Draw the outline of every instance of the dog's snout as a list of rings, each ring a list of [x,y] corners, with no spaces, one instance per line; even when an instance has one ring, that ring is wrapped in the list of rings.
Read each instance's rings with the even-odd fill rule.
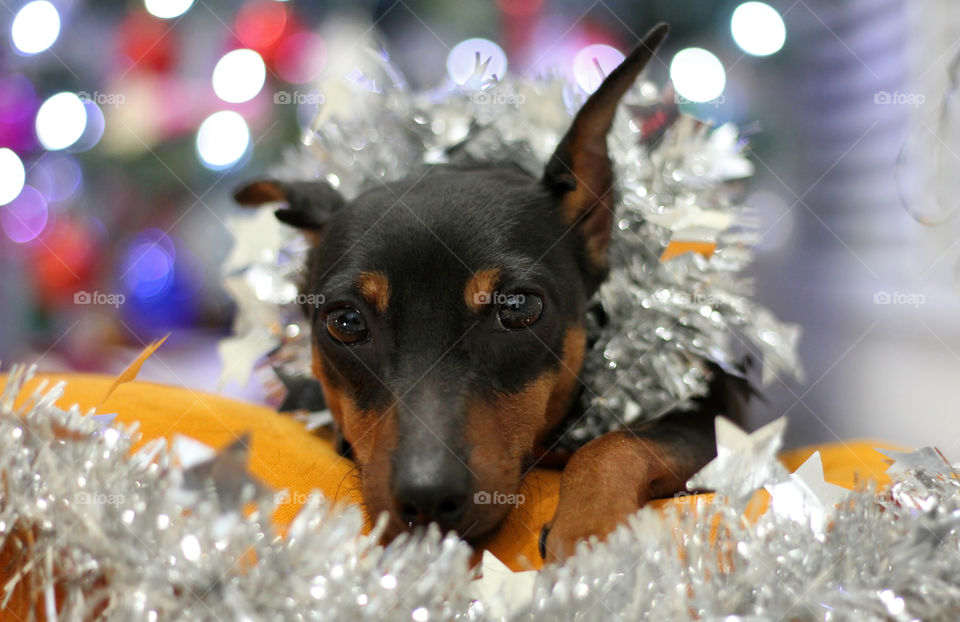
[[[414,456],[398,465],[394,474],[393,493],[397,512],[401,520],[408,525],[417,525],[436,522],[444,529],[454,529],[466,510],[471,489],[471,476],[466,466],[447,451],[442,457]]]

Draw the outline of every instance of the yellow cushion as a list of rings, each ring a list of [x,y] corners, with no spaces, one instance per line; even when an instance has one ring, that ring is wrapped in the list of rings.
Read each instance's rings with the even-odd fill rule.
[[[117,413],[117,420],[126,424],[139,422],[142,437],[137,446],[156,438],[186,435],[216,448],[229,444],[247,432],[251,437],[249,470],[274,488],[290,490],[289,500],[277,510],[274,520],[281,527],[288,524],[311,491],[319,488],[328,498],[357,503],[359,496],[353,464],[336,453],[329,440],[305,430],[300,423],[267,407],[241,402],[202,392],[147,382],[133,381],[119,386],[98,411],[104,413]],[[556,506],[560,475],[554,470],[536,469],[527,477],[521,490],[527,501],[509,515],[502,527],[482,544],[515,570],[539,568],[538,539],[540,527],[551,518]],[[890,444],[860,441],[799,449],[784,453],[781,460],[792,471],[816,450],[821,450],[826,480],[851,489],[856,478],[887,483],[886,465],[872,447]],[[28,395],[40,380],[68,380],[65,394],[58,404],[62,409],[78,403],[83,411],[100,404],[115,379],[107,376],[72,374],[39,375],[26,385]],[[668,507],[679,502],[668,499],[654,502],[657,507]],[[6,381],[0,376],[0,387]]]

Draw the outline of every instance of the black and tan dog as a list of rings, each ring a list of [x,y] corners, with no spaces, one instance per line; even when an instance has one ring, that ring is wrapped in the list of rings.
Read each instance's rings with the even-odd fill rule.
[[[521,480],[544,449],[543,442],[577,402],[586,343],[584,326],[587,303],[607,274],[606,253],[614,220],[613,175],[606,140],[618,104],[668,32],[666,25],[656,26],[584,104],[538,180],[508,162],[431,166],[421,175],[374,187],[348,202],[323,181],[292,183],[269,180],[251,183],[235,193],[237,202],[251,206],[280,200],[288,205],[277,212],[279,220],[306,231],[313,242],[304,293],[323,294],[324,305],[308,309],[313,327],[314,374],[358,466],[364,502],[371,516],[389,513],[388,538],[414,526],[434,521],[473,542],[496,528],[511,506],[475,503],[475,493],[485,491],[505,496],[517,493]],[[720,374],[699,411],[670,414],[640,429],[611,433],[589,443],[571,456],[564,468],[557,514],[541,534],[541,551],[549,561],[569,555],[578,539],[607,533],[648,500],[682,490],[687,479],[715,454],[713,416],[726,411],[733,398]]]

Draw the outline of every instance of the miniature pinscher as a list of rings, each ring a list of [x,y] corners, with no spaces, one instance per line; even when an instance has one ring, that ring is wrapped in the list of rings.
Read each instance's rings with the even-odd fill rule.
[[[663,23],[652,30],[584,103],[538,180],[511,162],[430,165],[419,175],[375,186],[349,202],[325,181],[291,182],[260,180],[242,187],[234,196],[241,205],[287,204],[275,213],[281,221],[305,231],[312,242],[303,293],[323,294],[324,304],[306,309],[313,328],[313,372],[359,472],[362,495],[370,517],[388,513],[387,539],[415,526],[434,522],[473,543],[498,526],[512,505],[477,502],[479,493],[510,499],[545,448],[545,441],[578,401],[586,342],[585,319],[590,298],[604,280],[616,208],[607,139],[618,104],[665,37],[669,28]],[[564,466],[557,513],[540,534],[541,554],[550,561],[570,556],[575,542],[592,535],[603,536],[649,500],[683,490],[687,479],[715,455],[713,416],[730,413],[737,399],[729,376],[717,371],[709,394],[693,412],[672,413],[642,427],[614,432],[593,440],[571,455]]]

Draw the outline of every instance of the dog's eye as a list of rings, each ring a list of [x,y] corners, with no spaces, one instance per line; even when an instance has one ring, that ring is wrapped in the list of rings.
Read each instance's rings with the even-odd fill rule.
[[[522,329],[532,326],[541,316],[543,309],[543,301],[541,297],[535,294],[527,293],[519,293],[506,296],[504,301],[499,305],[497,319],[501,327],[508,330]]]
[[[325,317],[325,323],[328,333],[336,340],[345,344],[353,344],[358,343],[366,339],[368,335],[368,330],[364,318],[360,311],[352,307],[339,307],[328,312]]]

